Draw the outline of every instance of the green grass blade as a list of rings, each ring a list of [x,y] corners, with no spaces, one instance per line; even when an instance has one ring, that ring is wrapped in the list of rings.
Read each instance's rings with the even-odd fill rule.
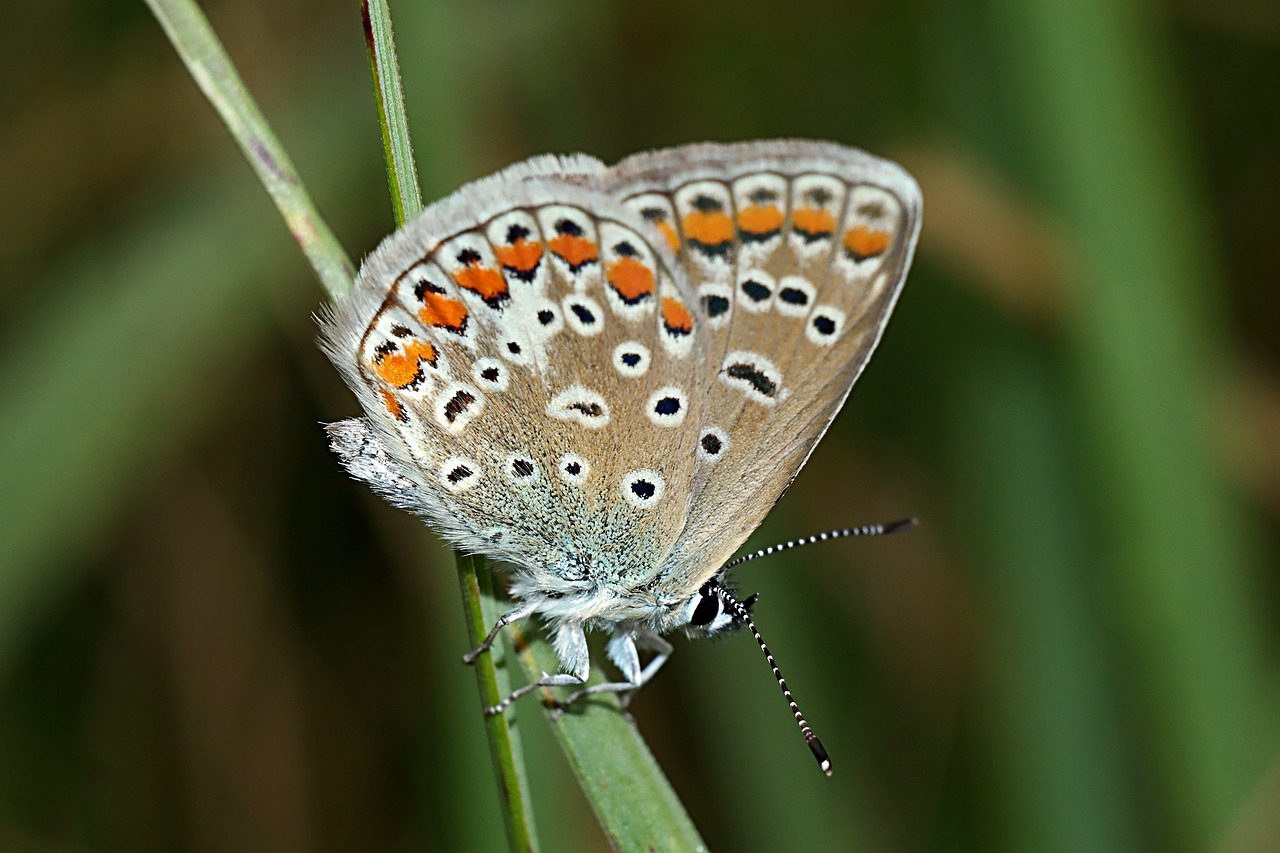
[[[350,291],[354,267],[327,224],[319,214],[286,152],[260,112],[205,16],[193,0],[146,0],[185,65],[230,132],[279,210],[287,225],[330,297],[339,298]]]
[[[529,788],[515,713],[512,708],[508,713],[485,717],[485,726],[502,803],[505,825],[511,850],[539,850]],[[456,559],[464,608],[469,645],[474,648],[484,639],[502,609],[502,600],[494,595],[493,574],[483,558],[457,554]],[[481,707],[496,704],[512,690],[508,673],[508,657],[502,643],[495,643],[490,653],[482,655],[474,662]]]
[[[397,227],[422,209],[422,200],[408,126],[389,10],[384,0],[365,0],[361,9],[383,142],[386,168]],[[486,717],[485,730],[498,786],[507,837],[512,851],[533,851],[539,848],[522,749],[514,709],[510,713]],[[485,563],[482,559],[457,553],[455,557],[470,646],[478,646],[497,617],[491,571],[476,569]],[[510,690],[505,657],[496,651],[476,659],[474,666],[482,707],[498,703]]]
[[[388,179],[397,225],[402,224],[421,210],[423,203],[404,105],[403,92],[389,9],[385,0],[366,0],[362,4],[362,16],[381,128]]]

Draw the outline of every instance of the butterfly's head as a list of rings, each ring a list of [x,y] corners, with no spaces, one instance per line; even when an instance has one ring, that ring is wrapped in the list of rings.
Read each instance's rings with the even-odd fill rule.
[[[686,631],[692,635],[709,637],[737,630],[745,625],[744,612],[749,613],[759,595],[755,594],[739,601],[725,584],[719,574],[706,582],[685,603],[683,613]]]

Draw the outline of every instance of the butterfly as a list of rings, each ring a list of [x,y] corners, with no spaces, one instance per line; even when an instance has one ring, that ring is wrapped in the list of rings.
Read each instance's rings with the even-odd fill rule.
[[[652,678],[673,650],[664,636],[676,630],[710,636],[747,625],[763,649],[810,747],[827,773],[831,762],[799,710],[750,616],[755,597],[740,599],[727,579],[728,562],[790,485],[841,407],[885,330],[911,261],[921,222],[920,188],[902,167],[859,150],[829,143],[787,140],[685,146],[631,156],[612,167],[585,155],[535,157],[464,187],[426,209],[383,242],[363,263],[353,294],[322,317],[322,346],[362,405],[366,416],[328,425],[331,446],[349,472],[393,504],[417,515],[458,549],[492,558],[509,569],[512,604],[468,662],[487,649],[505,626],[535,615],[546,622],[562,672],[543,676],[486,711],[496,714],[533,688],[584,685],[591,670],[586,631],[607,631],[606,654],[623,679],[580,689],[568,701],[599,691],[629,694]],[[843,535],[886,533],[901,524],[839,531]],[[654,653],[642,666],[640,649]]]

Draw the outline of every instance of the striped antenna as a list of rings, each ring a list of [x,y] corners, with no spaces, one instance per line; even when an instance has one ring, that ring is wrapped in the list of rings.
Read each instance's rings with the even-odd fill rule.
[[[765,656],[804,737],[822,771],[829,777],[832,772],[832,766],[829,756],[821,742],[812,730],[799,708],[772,654],[754,623],[746,605],[717,583],[716,590],[718,595],[739,621],[748,627]]]
[[[715,583],[716,593],[739,622],[748,627],[765,656],[802,733],[808,745],[824,774],[831,776],[832,766],[829,755],[801,712],[772,654],[751,617],[749,608],[757,596],[752,597],[745,602],[740,601],[719,583]],[[838,539],[859,536],[882,536],[915,526],[917,521],[914,517],[883,524],[874,524],[825,532],[771,546],[733,560],[723,566],[722,572],[749,561],[802,546]]]
[[[722,566],[722,572],[749,561],[802,546],[844,538],[862,536],[882,536],[913,527],[918,523],[914,517],[883,524],[873,524],[824,532],[770,546],[764,549],[737,558]]]

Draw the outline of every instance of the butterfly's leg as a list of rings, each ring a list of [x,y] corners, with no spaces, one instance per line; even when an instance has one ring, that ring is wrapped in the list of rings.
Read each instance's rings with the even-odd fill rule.
[[[566,698],[561,705],[568,705],[585,696],[599,693],[614,692],[623,694],[622,701],[624,707],[628,704],[635,691],[648,682],[666,662],[673,650],[671,644],[661,637],[643,630],[616,633],[607,646],[607,652],[610,659],[618,668],[626,680],[596,685],[578,691]],[[639,663],[637,642],[656,652],[655,656],[642,670]]]
[[[480,645],[463,656],[464,664],[471,665],[479,656],[490,648],[503,628],[510,624],[521,620],[531,615],[541,603],[539,599],[530,599],[521,602],[515,607],[500,616],[493,627]]]
[[[589,653],[585,633],[580,623],[565,623],[558,629],[553,645],[564,672],[554,675],[544,672],[539,680],[517,689],[499,703],[485,708],[485,714],[490,715],[501,713],[520,698],[542,687],[567,686],[580,685],[586,681],[590,672]]]
[[[637,631],[637,640],[655,653],[654,658],[646,665],[634,690],[625,693],[621,698],[622,706],[626,708],[636,691],[651,680],[667,661],[674,650],[672,645],[660,636],[646,631]]]

